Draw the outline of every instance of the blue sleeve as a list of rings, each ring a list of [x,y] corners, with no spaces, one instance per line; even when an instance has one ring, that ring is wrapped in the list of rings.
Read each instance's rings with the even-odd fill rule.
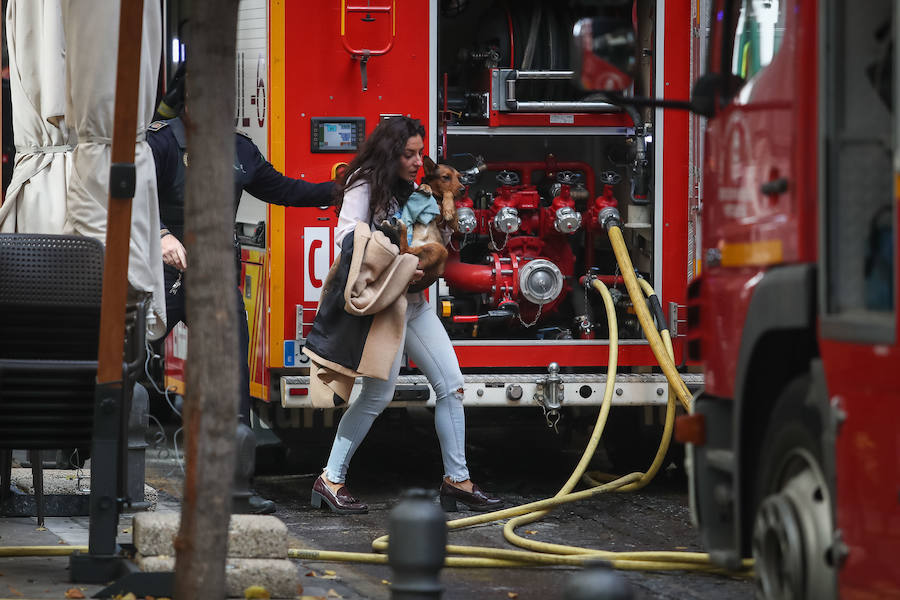
[[[174,185],[177,171],[177,163],[180,154],[177,142],[171,131],[166,128],[156,131],[148,131],[147,141],[151,148],[154,160],[156,173],[158,201],[161,205],[161,199],[169,196],[164,192]],[[160,219],[160,229],[167,229],[166,225]]]
[[[267,161],[263,157],[256,146],[249,139],[239,136],[238,149],[239,155],[249,154],[249,159],[244,163],[252,165],[252,178],[245,186],[245,190],[253,196],[265,202],[284,206],[303,207],[311,207],[331,205],[335,202],[332,195],[333,182],[314,183],[285,176],[279,172]]]

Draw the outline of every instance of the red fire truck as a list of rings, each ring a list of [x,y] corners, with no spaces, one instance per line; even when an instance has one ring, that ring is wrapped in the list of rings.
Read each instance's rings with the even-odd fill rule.
[[[733,568],[752,554],[761,598],[900,598],[900,436],[896,424],[900,416],[900,335],[897,305],[898,257],[896,249],[900,171],[896,29],[900,9],[895,2],[852,3],[844,0],[712,0],[698,23],[709,39],[705,72],[694,84],[691,102],[694,110],[708,116],[702,171],[703,272],[688,288],[687,356],[704,364],[705,386],[695,397],[692,415],[680,417],[676,434],[690,445],[693,505],[704,543],[716,562]]]
[[[564,10],[550,0],[510,2],[355,0],[244,0],[240,9],[236,126],[251,134],[278,170],[316,182],[333,178],[379,121],[401,113],[419,118],[426,125],[428,154],[457,167],[467,177],[468,195],[459,205],[463,229],[451,242],[452,256],[444,278],[427,292],[446,325],[466,378],[466,405],[504,409],[560,428],[593,419],[602,400],[609,346],[601,299],[578,283],[581,276],[595,273],[612,286],[619,316],[620,356],[615,398],[619,437],[630,442],[617,457],[626,462],[642,438],[645,453],[629,467],[646,468],[659,438],[648,434],[666,406],[666,386],[621,284],[612,250],[597,218],[601,208],[618,203],[636,270],[654,286],[673,330],[676,362],[683,362],[686,287],[696,268],[693,239],[689,121],[686,113],[623,109],[585,94],[574,85],[570,42],[573,23],[589,15],[633,22],[646,48],[634,85],[646,95],[686,97],[691,79],[692,12],[689,3],[646,3],[635,9],[631,2],[569,2]],[[313,430],[335,423],[335,411],[313,411],[307,399],[307,370],[301,350],[315,314],[323,280],[335,254],[332,232],[338,218],[331,207],[296,209],[265,205],[246,195],[238,213],[244,244],[244,293],[251,324],[251,392],[258,400],[256,425],[273,430],[287,445],[301,446]],[[433,406],[434,396],[424,377],[410,365],[401,372],[394,406]],[[186,348],[178,329],[168,343],[169,385],[179,385],[178,368]],[[173,24],[168,46],[177,59],[179,44]],[[691,385],[700,385],[700,374],[686,375]]]

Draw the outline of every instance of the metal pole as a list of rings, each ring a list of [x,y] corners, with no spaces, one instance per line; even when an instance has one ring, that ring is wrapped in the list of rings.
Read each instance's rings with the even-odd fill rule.
[[[610,567],[607,562],[598,560],[581,571],[575,574],[568,580],[564,589],[563,600],[632,600],[634,596],[633,590],[623,576]]]
[[[143,10],[143,0],[121,1],[120,14],[113,136],[112,141],[108,207],[99,339],[94,437],[92,453],[92,473],[119,474],[121,419],[123,397],[123,360],[132,198],[135,187],[135,168],[134,163],[140,66]],[[118,487],[115,476],[101,477],[94,476],[91,487],[91,522],[89,534],[90,554],[113,555],[116,550],[118,503]]]
[[[412,489],[405,492],[400,503],[391,511],[389,519],[389,537],[388,562],[393,571],[391,590],[393,600],[435,600],[441,597],[443,587],[439,581],[439,575],[445,561],[447,538],[446,514],[435,502],[435,493],[422,489]]]

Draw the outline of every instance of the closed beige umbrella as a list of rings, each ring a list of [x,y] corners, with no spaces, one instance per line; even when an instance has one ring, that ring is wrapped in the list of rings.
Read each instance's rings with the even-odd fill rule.
[[[58,234],[63,232],[66,214],[67,179],[70,171],[73,140],[64,118],[66,105],[65,72],[65,51],[60,0],[9,0],[6,15],[6,23],[13,125],[16,148],[15,166],[4,203],[0,208],[0,232],[45,233]]]
[[[62,0],[63,20],[66,43],[67,100],[66,122],[76,131],[78,142],[73,152],[72,171],[68,186],[66,232],[89,236],[105,242],[106,234],[109,175],[113,129],[119,18],[119,2],[115,0]],[[133,289],[152,293],[151,310],[148,319],[148,336],[155,339],[165,332],[165,309],[155,169],[151,150],[145,140],[145,133],[154,112],[162,41],[161,7],[157,1],[144,2],[137,126],[135,133],[136,188],[131,205],[131,225],[128,282]]]

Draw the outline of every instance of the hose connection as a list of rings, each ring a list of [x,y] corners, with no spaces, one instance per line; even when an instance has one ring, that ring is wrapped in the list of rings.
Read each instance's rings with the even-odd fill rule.
[[[601,210],[598,216],[598,220],[602,227],[607,231],[612,227],[621,227],[621,219],[620,214],[617,208],[611,206],[607,206]]]

